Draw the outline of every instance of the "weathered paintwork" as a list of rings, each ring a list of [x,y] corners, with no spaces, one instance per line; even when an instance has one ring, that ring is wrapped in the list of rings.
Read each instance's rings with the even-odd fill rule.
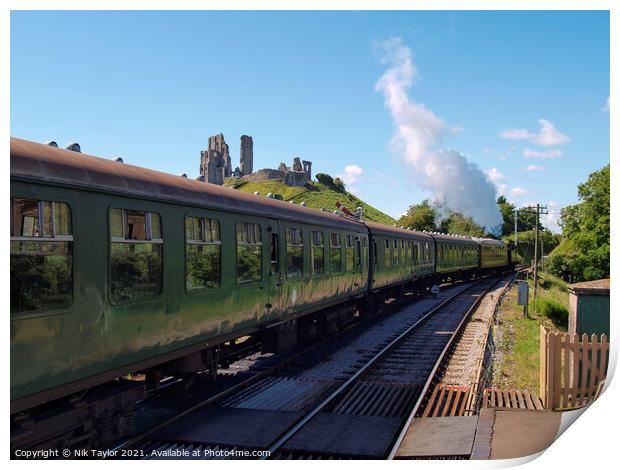
[[[345,231],[317,226],[145,200],[87,191],[13,181],[11,187],[11,196],[65,202],[71,207],[74,234],[73,253],[74,296],[72,306],[61,311],[14,314],[11,321],[11,398],[15,399],[112,369],[130,365],[139,361],[229,333],[265,324],[282,316],[327,304],[353,296],[366,290],[368,264],[360,263],[348,272],[331,275],[329,271],[319,276],[311,276],[310,230],[335,231],[363,239],[368,235],[362,224],[351,224],[352,230]],[[112,207],[160,213],[164,243],[162,295],[155,299],[115,305],[110,301],[108,282],[110,244],[109,214]],[[222,239],[221,265],[222,269],[220,287],[187,292],[185,282],[185,216],[213,218],[219,220]],[[262,279],[259,283],[239,285],[236,280],[235,224],[239,221],[260,223],[262,230]],[[279,233],[281,241],[285,240],[284,227],[291,224],[304,230],[304,272],[301,278],[293,281],[278,272],[271,272],[269,264],[269,228]],[[281,261],[286,257],[285,243],[279,243]]]

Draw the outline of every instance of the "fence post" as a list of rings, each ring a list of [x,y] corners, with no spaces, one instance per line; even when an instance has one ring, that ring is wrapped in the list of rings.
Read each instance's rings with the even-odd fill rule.
[[[539,395],[543,403],[543,407],[548,408],[547,369],[548,366],[547,361],[547,352],[548,348],[547,339],[547,333],[544,326],[540,325],[540,363],[539,386]]]
[[[553,399],[552,410],[561,407],[561,389],[562,385],[561,382],[562,360],[562,350],[561,345],[562,335],[558,333],[553,333],[549,335],[553,337],[553,362],[552,369],[553,373],[550,377],[553,383]]]

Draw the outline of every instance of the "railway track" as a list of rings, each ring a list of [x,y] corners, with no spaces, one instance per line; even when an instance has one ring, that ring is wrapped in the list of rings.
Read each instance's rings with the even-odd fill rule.
[[[480,299],[498,281],[494,278],[486,278],[470,284],[450,288],[437,299],[424,299],[394,315],[378,321],[374,328],[361,332],[346,345],[333,342],[331,348],[317,347],[311,355],[304,351],[281,364],[193,406],[114,449],[120,457],[139,458],[384,458],[391,454],[404,423],[416,412],[453,340]],[[317,361],[316,354],[322,355],[324,359]]]

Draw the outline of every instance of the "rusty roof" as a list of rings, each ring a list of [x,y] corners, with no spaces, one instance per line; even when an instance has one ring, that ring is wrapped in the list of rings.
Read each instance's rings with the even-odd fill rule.
[[[507,244],[501,240],[499,240],[487,238],[471,237],[472,239],[473,240],[482,245],[500,246],[504,246]]]
[[[361,223],[334,214],[252,194],[221,186],[85,154],[11,137],[10,145],[11,171],[11,178],[68,186],[83,189],[119,194],[147,199],[151,199],[270,218],[283,218],[304,223],[313,223],[347,230],[358,230],[364,228]]]
[[[610,291],[610,279],[609,278],[605,279],[602,279],[584,282],[569,284],[568,289],[577,294],[602,295],[609,295]]]
[[[466,236],[457,236],[433,232],[429,234],[437,240],[443,243],[449,243],[469,245],[478,245],[478,243],[470,237]]]
[[[431,242],[433,237],[423,232],[405,229],[400,228],[374,222],[364,221],[365,225],[370,229],[371,233],[380,235],[384,236],[409,238],[422,239]]]

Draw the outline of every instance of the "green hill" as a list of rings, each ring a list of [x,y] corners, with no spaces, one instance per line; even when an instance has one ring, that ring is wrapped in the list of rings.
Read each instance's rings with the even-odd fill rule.
[[[224,185],[241,191],[253,193],[257,191],[264,197],[269,193],[281,196],[284,201],[292,201],[297,204],[304,202],[309,207],[318,209],[322,207],[331,212],[336,210],[336,202],[339,202],[353,212],[359,206],[363,207],[363,219],[390,225],[394,225],[396,220],[366,203],[350,193],[335,187],[330,187],[318,182],[309,182],[303,187],[295,187],[286,185],[280,180],[272,180],[253,182],[232,178],[226,180]]]

